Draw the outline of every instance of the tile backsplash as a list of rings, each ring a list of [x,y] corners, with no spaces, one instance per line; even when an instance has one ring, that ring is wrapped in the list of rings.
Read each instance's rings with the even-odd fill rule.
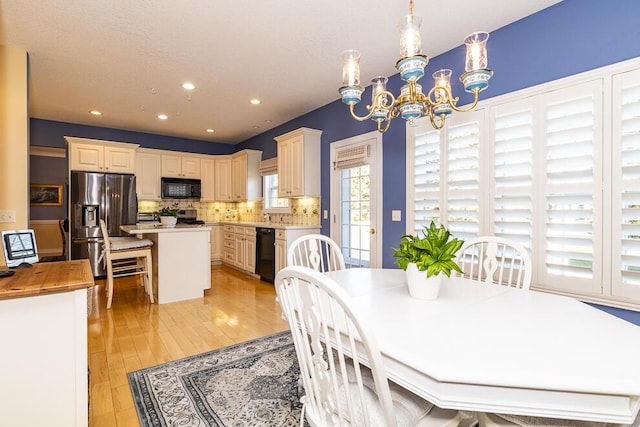
[[[179,199],[167,199],[160,202],[142,200],[138,202],[138,211],[143,212],[154,212],[163,207],[176,207],[180,209],[196,209],[198,213],[197,218],[209,222],[225,221],[227,211],[236,211],[238,221],[261,222],[266,220],[263,210],[262,201],[234,202],[202,202]],[[300,225],[320,225],[320,198],[301,198],[299,199],[289,199],[291,211],[290,213],[269,213],[271,222],[278,223]]]

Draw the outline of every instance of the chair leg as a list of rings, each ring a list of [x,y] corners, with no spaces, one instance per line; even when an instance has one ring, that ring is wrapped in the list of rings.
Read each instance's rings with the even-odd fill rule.
[[[145,282],[146,290],[150,298],[150,303],[154,303],[153,276],[153,266],[151,253],[152,252],[148,251],[145,257],[145,267],[146,273],[145,278],[146,278]]]
[[[107,309],[111,308],[113,293],[113,280],[114,282],[113,273],[113,268],[112,263],[110,259],[108,259],[107,262]]]

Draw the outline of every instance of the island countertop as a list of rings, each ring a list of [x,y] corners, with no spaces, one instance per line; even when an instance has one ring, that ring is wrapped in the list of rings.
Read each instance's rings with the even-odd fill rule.
[[[94,286],[93,274],[88,259],[40,263],[33,264],[31,268],[15,269],[16,273],[12,276],[0,278],[0,300],[14,298],[35,296],[47,294],[73,291],[84,288],[89,288]]]
[[[211,231],[211,227],[206,225],[178,224],[173,227],[168,227],[157,224],[138,224],[134,225],[124,225],[119,228],[126,233],[133,234],[158,233],[171,233],[190,232]]]

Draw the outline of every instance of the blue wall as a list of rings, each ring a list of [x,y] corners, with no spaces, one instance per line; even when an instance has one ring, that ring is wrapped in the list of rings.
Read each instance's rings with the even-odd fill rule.
[[[620,0],[605,2],[598,0],[566,0],[531,16],[493,32],[489,40],[489,66],[496,71],[489,88],[482,93],[484,99],[518,90],[624,60],[640,56],[640,31],[637,20],[640,15],[640,2],[633,0]],[[338,100],[240,144],[238,148],[253,148],[263,150],[265,159],[277,155],[274,137],[303,126],[322,130],[321,166],[322,170],[322,210],[330,208],[330,164],[329,159],[330,143],[375,130],[375,124],[358,122],[350,117],[347,106]],[[401,119],[395,119],[383,138],[383,267],[394,267],[391,249],[405,231],[406,203],[405,168],[405,122]],[[441,68],[452,68],[454,77],[464,72],[464,48],[461,46],[431,60],[426,72],[427,76]],[[400,78],[396,75],[390,78],[388,86],[393,93],[399,93]],[[453,93],[466,102],[460,82],[452,78]],[[403,210],[402,222],[391,222],[391,210]],[[360,114],[370,96],[369,88],[363,95]],[[330,224],[328,220],[322,220],[323,233],[329,234]],[[336,68],[336,99],[340,72]],[[424,86],[429,86],[431,78],[424,77]]]
[[[175,137],[138,132],[68,123],[32,118],[30,122],[30,145],[66,148],[64,136],[71,136],[132,143],[139,144],[143,148],[163,149],[206,154],[230,154],[236,151],[236,146],[229,144],[195,140]]]

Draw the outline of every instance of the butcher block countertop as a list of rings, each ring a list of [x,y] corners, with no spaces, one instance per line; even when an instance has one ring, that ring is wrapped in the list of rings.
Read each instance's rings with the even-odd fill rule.
[[[0,300],[21,297],[35,296],[53,293],[68,292],[84,288],[89,288],[94,286],[93,274],[88,259],[41,263],[34,263],[31,268],[23,268],[15,269],[16,273],[12,276],[0,278]]]

